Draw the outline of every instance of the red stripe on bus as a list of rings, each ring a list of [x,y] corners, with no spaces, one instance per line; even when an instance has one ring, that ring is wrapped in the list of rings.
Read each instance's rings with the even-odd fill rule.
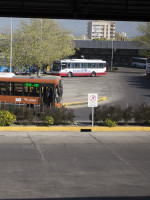
[[[72,76],[91,76],[91,73],[72,73]],[[53,75],[64,76],[68,76],[68,73],[64,73],[60,72],[62,73],[52,73]],[[100,72],[95,74],[97,75],[95,76],[106,75],[106,72]]]

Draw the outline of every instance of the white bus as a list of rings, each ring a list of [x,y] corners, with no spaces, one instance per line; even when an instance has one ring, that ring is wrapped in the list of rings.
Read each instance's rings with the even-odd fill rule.
[[[146,67],[147,62],[147,58],[133,57],[132,56],[131,67],[141,68],[145,69]]]
[[[101,75],[106,75],[106,61],[101,60],[97,60],[79,59],[67,59],[65,60],[58,60],[53,62],[53,65],[51,73],[54,75],[65,76],[71,77],[74,76],[91,76],[93,77]]]
[[[147,58],[146,71],[146,76],[149,77],[150,75],[150,58]]]

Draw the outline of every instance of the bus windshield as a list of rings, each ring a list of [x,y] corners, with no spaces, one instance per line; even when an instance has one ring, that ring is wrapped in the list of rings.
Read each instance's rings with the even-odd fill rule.
[[[147,59],[146,70],[146,76],[150,77],[150,58]]]
[[[147,63],[150,63],[150,58],[148,58],[147,61]]]
[[[54,62],[53,67],[53,71],[60,71],[61,69],[61,63],[58,63]]]

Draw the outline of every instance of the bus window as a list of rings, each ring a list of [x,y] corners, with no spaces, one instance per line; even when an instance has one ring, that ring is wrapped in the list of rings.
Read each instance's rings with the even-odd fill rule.
[[[95,68],[95,63],[92,63],[92,68]]]
[[[24,86],[24,96],[28,96],[39,97],[39,84],[33,83],[25,83]]]
[[[6,83],[2,83],[1,81],[0,86],[0,95],[7,95],[8,91],[8,89],[7,91],[8,87]]]
[[[81,68],[85,68],[85,63],[81,63]]]
[[[91,63],[88,63],[88,68],[91,68]]]
[[[59,91],[57,87],[55,90],[55,102],[58,103]]]
[[[63,102],[62,101],[63,90],[64,89],[60,87],[59,90],[59,103]]]
[[[23,84],[21,83],[16,83],[12,84],[13,89],[12,87],[12,94],[16,96],[22,96],[22,92]]]
[[[61,63],[58,63],[54,62],[53,69],[53,71],[60,71],[61,69]]]
[[[75,63],[75,68],[80,68],[80,67],[79,63]]]
[[[67,67],[67,63],[62,62],[62,69],[68,68]]]
[[[59,86],[61,86],[62,88],[63,83],[62,85],[62,80],[59,80]]]
[[[75,68],[75,63],[71,63],[71,68]]]
[[[67,68],[70,68],[70,63],[68,63],[67,66]]]

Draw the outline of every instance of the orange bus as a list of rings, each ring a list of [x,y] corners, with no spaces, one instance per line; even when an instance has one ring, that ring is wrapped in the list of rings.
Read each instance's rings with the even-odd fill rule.
[[[63,90],[61,77],[56,76],[40,77],[30,77],[10,75],[8,72],[8,77],[0,75],[0,103],[18,104],[37,105],[44,106],[42,105],[61,107],[62,103],[62,92]]]

